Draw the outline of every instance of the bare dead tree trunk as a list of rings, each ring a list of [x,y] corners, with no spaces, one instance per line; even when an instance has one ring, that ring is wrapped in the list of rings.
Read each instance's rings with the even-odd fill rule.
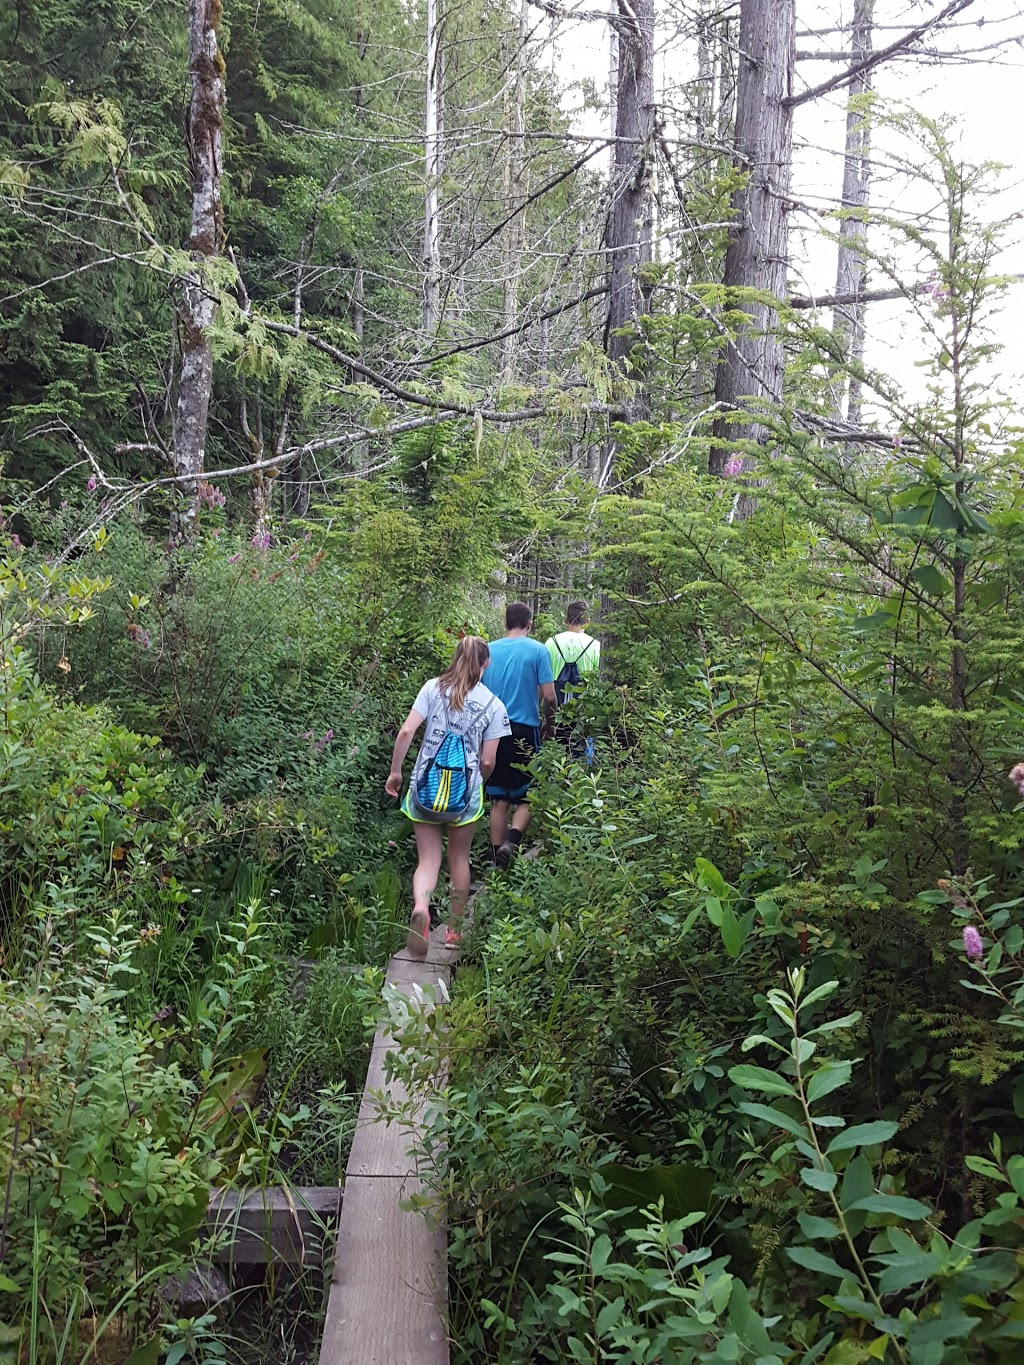
[[[424,135],[426,188],[425,194],[424,243],[424,290],[423,329],[427,337],[436,333],[440,318],[440,257],[439,188],[441,173],[441,139],[439,126],[440,88],[441,75],[439,57],[438,0],[427,0],[426,33],[426,85]]]
[[[504,170],[507,211],[511,213],[525,198],[525,99],[529,0],[521,0],[518,29],[518,40],[514,58],[514,78],[506,109],[507,152]],[[526,225],[525,212],[519,212],[512,218],[507,227],[503,252],[502,309],[502,331],[509,333],[501,342],[500,371],[503,382],[509,382],[514,378],[518,336],[513,330],[517,323],[519,294],[518,287]]]
[[[656,159],[656,113],[654,99],[654,0],[618,0],[618,15],[614,22],[618,37],[618,48],[614,164],[611,189],[612,199],[606,232],[609,296],[605,335],[606,354],[635,386],[633,397],[623,405],[623,417],[631,422],[650,418],[650,396],[646,381],[647,365],[639,319],[648,310],[652,285],[649,272],[653,254],[653,182]],[[608,469],[614,449],[608,448],[604,464]]]
[[[757,416],[781,400],[784,360],[776,309],[770,301],[752,298],[746,291],[756,291],[777,300],[786,297],[787,263],[787,201],[790,183],[792,119],[786,100],[790,93],[794,58],[795,0],[741,0],[735,136],[735,161],[746,174],[746,183],[733,197],[734,224],[725,264],[726,303],[750,316],[721,355],[716,377],[716,400],[725,413],[716,421],[709,470],[720,475],[729,457],[730,441],[764,441],[767,432]]]
[[[213,380],[213,355],[208,333],[216,315],[217,301],[204,277],[203,264],[221,253],[223,242],[223,215],[221,195],[222,141],[225,101],[224,63],[219,51],[217,33],[221,10],[219,0],[188,0],[190,95],[186,132],[192,191],[191,226],[188,248],[197,269],[184,280],[177,308],[180,335],[181,361],[173,426],[173,472],[182,482],[176,485],[178,495],[170,519],[171,544],[187,543],[194,538],[198,518],[199,484],[204,467],[208,412]]]
[[[871,69],[865,69],[850,83],[847,111],[841,223],[837,262],[836,297],[851,297],[854,302],[837,306],[833,312],[833,331],[844,362],[863,360],[865,338],[865,305],[863,298],[867,225],[864,216],[870,190],[870,116],[864,100],[871,87]],[[855,0],[851,38],[850,65],[855,68],[871,53],[874,0]],[[851,374],[846,382],[846,418],[851,423],[859,423],[861,406],[861,383]],[[843,374],[838,371],[833,377],[837,398],[837,411],[842,414]]]
[[[718,92],[718,141],[722,146],[727,143],[733,130],[735,115],[736,93],[736,74],[734,57],[735,47],[729,17],[721,16],[718,22],[719,55]]]

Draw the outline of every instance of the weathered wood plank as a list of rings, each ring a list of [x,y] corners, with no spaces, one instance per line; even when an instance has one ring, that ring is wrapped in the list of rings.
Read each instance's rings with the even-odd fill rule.
[[[384,1059],[397,1045],[385,1019],[375,1035],[364,1091],[346,1174],[344,1204],[339,1220],[334,1269],[319,1365],[448,1365],[446,1235],[442,1226],[430,1226],[420,1211],[401,1209],[401,1202],[422,1189],[410,1151],[414,1139],[407,1126],[384,1122],[373,1092],[385,1092],[389,1103],[405,1103],[410,1097],[400,1079],[386,1080]],[[410,995],[416,987],[447,986],[452,951],[444,946],[444,926],[432,932],[426,962],[401,953],[390,961],[385,982]]]
[[[391,959],[385,978],[385,984],[409,987],[416,985],[436,987],[437,980],[443,980],[447,986],[449,964],[397,955]]]
[[[317,1264],[322,1261],[324,1243],[337,1224],[342,1191],[337,1187],[296,1187],[271,1187],[249,1190],[218,1189],[212,1193],[202,1236],[207,1243],[206,1256],[213,1264],[266,1264],[272,1261],[293,1264]]]
[[[442,1226],[430,1227],[419,1211],[402,1211],[399,1202],[420,1189],[416,1178],[352,1178],[347,1182],[343,1216],[339,1225],[335,1267],[321,1349],[320,1365],[448,1365],[446,1235]]]

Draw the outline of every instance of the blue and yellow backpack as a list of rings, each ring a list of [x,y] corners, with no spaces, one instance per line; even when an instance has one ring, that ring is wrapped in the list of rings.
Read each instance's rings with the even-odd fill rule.
[[[472,791],[472,785],[465,737],[453,731],[447,705],[442,694],[441,699],[445,709],[446,729],[443,737],[411,791],[413,803],[424,817],[432,821],[445,822],[458,820],[468,809]],[[473,729],[482,721],[485,729],[490,709],[484,711]]]

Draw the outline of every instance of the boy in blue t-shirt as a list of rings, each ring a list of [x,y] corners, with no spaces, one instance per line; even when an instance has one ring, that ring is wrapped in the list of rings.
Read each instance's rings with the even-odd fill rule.
[[[529,637],[533,616],[529,605],[517,601],[506,608],[506,637],[490,644],[490,662],[481,680],[506,706],[512,733],[499,741],[496,763],[484,789],[491,800],[490,829],[493,861],[501,868],[507,867],[519,844],[532,816],[526,799],[532,778],[526,766],[552,728],[556,703],[550,655],[544,645]],[[545,718],[542,732],[540,707],[543,700]],[[516,808],[509,823],[509,813],[512,805]]]

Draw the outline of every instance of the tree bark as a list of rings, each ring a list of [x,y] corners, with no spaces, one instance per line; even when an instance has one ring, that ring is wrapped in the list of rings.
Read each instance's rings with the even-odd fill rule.
[[[191,228],[188,249],[197,268],[184,281],[177,309],[180,336],[181,360],[173,428],[173,473],[180,480],[169,529],[172,544],[185,544],[194,538],[198,518],[199,484],[204,467],[208,412],[213,380],[213,356],[208,332],[216,316],[217,300],[204,276],[203,264],[220,255],[223,244],[223,215],[221,195],[222,141],[225,101],[224,63],[217,44],[221,0],[188,0],[190,95],[186,132],[192,187]]]
[[[725,347],[717,368],[715,397],[722,415],[715,422],[710,471],[721,475],[730,456],[730,442],[766,441],[767,432],[757,415],[773,408],[782,398],[784,358],[775,301],[786,297],[788,249],[787,218],[793,122],[786,102],[791,90],[795,23],[795,0],[741,0],[734,148],[737,166],[747,175],[745,184],[733,197],[734,224],[725,264],[726,306],[738,308],[749,317]],[[746,291],[758,291],[769,299],[752,299]]]
[[[870,69],[865,67],[850,85],[847,112],[842,207],[835,293],[838,298],[851,297],[854,302],[835,306],[833,314],[833,331],[844,362],[863,360],[865,334],[865,304],[863,298],[867,225],[863,215],[868,203],[870,183],[870,121],[863,97],[870,91]],[[857,67],[871,54],[874,0],[855,0],[851,39],[850,64]],[[861,408],[861,383],[851,375],[845,381],[838,371],[832,378],[837,390],[837,413],[843,415],[842,387],[846,388],[846,420],[859,424]]]
[[[504,170],[506,211],[511,213],[515,205],[526,199],[525,170],[525,102],[529,0],[521,0],[516,48],[508,67],[514,70],[514,79],[507,104],[506,121],[507,151]],[[526,216],[524,211],[513,216],[508,224],[503,251],[502,308],[502,329],[506,334],[501,343],[499,365],[502,382],[511,382],[515,375],[519,333],[514,330],[518,314],[519,289],[518,285],[525,239]]]
[[[426,179],[424,225],[424,287],[423,330],[428,337],[436,334],[440,319],[440,257],[439,186],[441,174],[441,140],[439,124],[440,88],[439,38],[438,29],[438,0],[427,0],[426,31],[426,86],[424,128],[425,174]]]
[[[620,371],[635,385],[633,396],[622,405],[625,421],[641,421],[650,418],[651,408],[647,382],[647,362],[639,318],[649,309],[652,282],[647,273],[653,257],[653,181],[656,158],[656,113],[654,99],[654,0],[618,0],[618,16],[615,22],[618,46],[614,161],[611,186],[612,198],[606,232],[609,292],[605,337],[606,353]],[[612,453],[610,448],[604,464],[607,469]]]

